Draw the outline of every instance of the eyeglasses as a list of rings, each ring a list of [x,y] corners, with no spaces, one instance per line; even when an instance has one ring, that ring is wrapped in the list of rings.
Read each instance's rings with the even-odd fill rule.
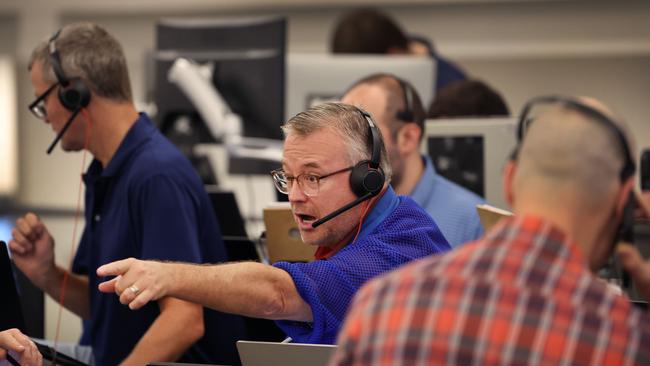
[[[31,113],[35,116],[40,119],[45,119],[47,113],[45,107],[45,101],[47,97],[54,89],[59,83],[55,83],[49,87],[46,91],[35,99],[28,107]]]
[[[280,193],[288,194],[293,185],[294,181],[297,181],[299,186],[304,194],[311,197],[318,196],[321,180],[340,173],[352,170],[354,166],[351,166],[346,168],[329,173],[321,176],[309,173],[299,175],[295,177],[286,175],[286,173],[281,169],[274,170],[270,173],[273,179],[275,186]]]

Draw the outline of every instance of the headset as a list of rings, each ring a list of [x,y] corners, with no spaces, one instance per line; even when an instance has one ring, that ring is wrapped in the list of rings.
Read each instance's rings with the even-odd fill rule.
[[[58,82],[61,86],[59,89],[58,96],[61,103],[65,108],[71,111],[87,107],[91,98],[90,90],[80,78],[68,78],[63,69],[59,53],[56,47],[56,42],[61,32],[61,28],[52,36],[48,43],[50,63]]]
[[[350,179],[350,185],[352,190],[358,197],[362,197],[368,194],[377,195],[383,186],[385,181],[385,177],[383,172],[380,167],[382,142],[379,131],[369,113],[359,108],[357,109],[367,122],[369,126],[370,134],[371,159],[362,161],[355,165],[351,172]]]
[[[358,163],[352,168],[349,180],[350,188],[358,198],[312,223],[313,229],[361,203],[379,194],[381,191],[385,182],[385,175],[380,166],[381,158],[381,152],[383,149],[383,144],[379,130],[369,113],[358,107],[354,107],[368,123],[370,132],[369,141],[371,153],[371,159],[362,161]]]
[[[592,120],[599,123],[612,133],[618,141],[624,156],[624,164],[619,174],[620,181],[623,182],[632,176],[636,170],[636,164],[632,157],[630,147],[625,134],[615,122],[603,113],[573,98],[562,96],[553,95],[537,97],[530,100],[525,104],[520,115],[517,128],[517,144],[511,156],[511,160],[516,161],[522,143],[526,133],[530,125],[534,120],[529,115],[533,108],[541,104],[561,104],[567,108],[578,112]],[[633,231],[635,200],[634,193],[631,191],[624,207],[622,218],[616,238],[616,242],[621,241],[632,243],[634,238]]]
[[[404,110],[398,111],[396,115],[397,119],[404,122],[414,122],[413,102],[414,98],[413,93],[407,82],[400,78],[395,76],[395,79],[399,84],[402,91],[404,103]]]
[[[61,28],[48,40],[49,58],[50,62],[58,83],[60,86],[57,93],[60,103],[68,110],[72,112],[70,117],[59,133],[51,144],[46,153],[50,154],[58,142],[81,110],[89,105],[91,98],[91,94],[90,90],[85,84],[82,79],[78,77],[72,78],[68,78],[63,69],[59,53],[56,47],[56,42],[61,32]]]

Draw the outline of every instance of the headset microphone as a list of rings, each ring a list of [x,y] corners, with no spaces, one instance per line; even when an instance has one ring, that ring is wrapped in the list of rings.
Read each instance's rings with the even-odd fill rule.
[[[61,130],[57,135],[47,150],[47,154],[51,154],[51,153],[56,145],[70,126],[82,108],[78,108],[73,111],[73,112]]]
[[[312,223],[312,228],[315,228],[334,218],[339,215],[352,208],[356,206],[364,201],[369,199],[376,195],[370,192],[365,195],[358,198],[346,205],[319,219]]]

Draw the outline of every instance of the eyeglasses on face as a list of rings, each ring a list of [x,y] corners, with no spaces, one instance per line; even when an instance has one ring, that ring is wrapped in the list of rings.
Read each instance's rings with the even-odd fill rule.
[[[308,173],[301,174],[295,177],[287,175],[282,169],[277,169],[270,172],[273,179],[275,187],[281,193],[288,194],[294,184],[297,180],[299,187],[305,195],[313,197],[318,195],[320,187],[320,181],[328,177],[344,172],[352,170],[354,166],[351,166],[323,175]]]
[[[54,83],[43,93],[34,100],[28,107],[31,113],[35,116],[40,119],[45,119],[47,115],[45,104],[46,99],[49,94],[54,90],[58,83]]]

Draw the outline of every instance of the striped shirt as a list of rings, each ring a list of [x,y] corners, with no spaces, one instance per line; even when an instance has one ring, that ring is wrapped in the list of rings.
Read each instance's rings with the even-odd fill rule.
[[[592,365],[650,365],[650,314],[636,308],[623,296],[595,277],[588,269],[578,246],[551,224],[539,218],[528,216],[520,219],[505,219],[484,238],[444,255],[428,257],[370,282],[357,295],[340,335],[338,350],[332,361],[333,365]]]

